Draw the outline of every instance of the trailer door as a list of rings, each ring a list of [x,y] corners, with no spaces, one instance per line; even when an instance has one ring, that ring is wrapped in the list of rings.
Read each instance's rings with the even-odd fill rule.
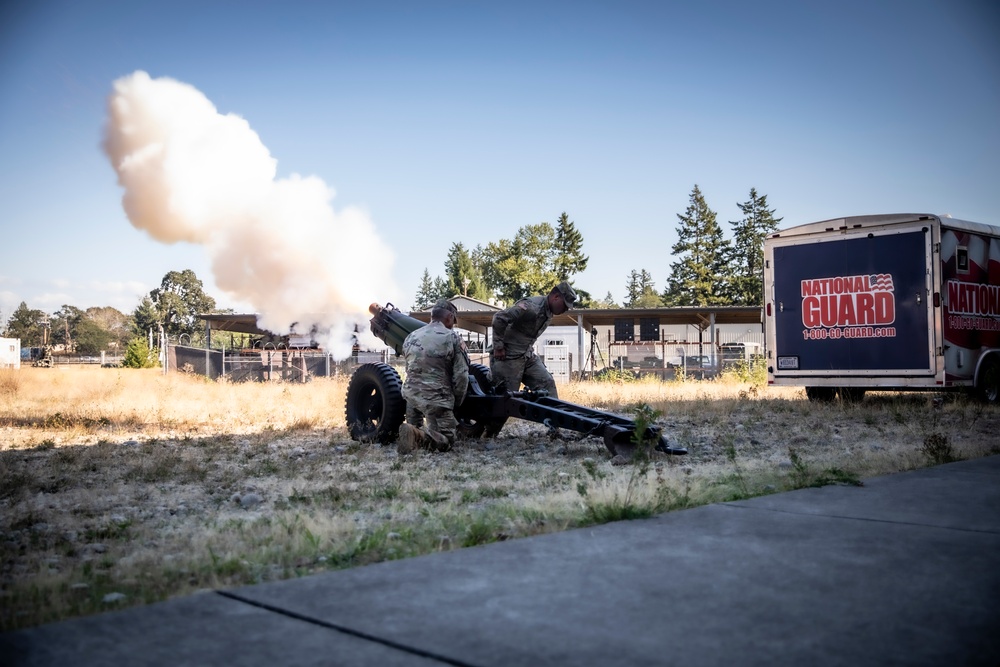
[[[929,302],[931,241],[929,228],[909,226],[822,237],[776,239],[773,247],[774,377],[916,376],[933,374],[932,306]]]

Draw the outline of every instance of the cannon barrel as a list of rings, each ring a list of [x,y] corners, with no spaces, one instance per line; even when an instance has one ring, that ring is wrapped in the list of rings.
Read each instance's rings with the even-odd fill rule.
[[[425,326],[425,323],[404,314],[389,302],[384,308],[375,302],[369,306],[369,311],[373,316],[370,321],[370,327],[373,334],[393,349],[397,356],[402,354],[402,344],[406,337],[415,330]]]

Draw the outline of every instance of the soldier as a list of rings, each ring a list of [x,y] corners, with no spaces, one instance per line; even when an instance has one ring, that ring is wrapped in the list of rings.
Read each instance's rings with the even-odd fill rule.
[[[547,296],[538,296],[521,299],[512,306],[495,314],[492,321],[493,341],[490,357],[493,382],[497,385],[504,381],[508,390],[517,392],[523,380],[526,387],[533,390],[546,390],[553,398],[557,397],[557,390],[552,376],[534,353],[533,345],[541,333],[549,324],[553,316],[563,314],[575,304],[577,295],[568,282],[563,281],[553,288]]]
[[[438,451],[449,451],[455,441],[457,424],[453,409],[464,401],[469,382],[469,362],[464,342],[452,329],[457,321],[457,309],[448,299],[440,299],[431,310],[431,323],[410,333],[402,343],[406,364],[406,377],[402,393],[407,402],[406,421],[399,429],[398,453],[406,454],[421,446]]]

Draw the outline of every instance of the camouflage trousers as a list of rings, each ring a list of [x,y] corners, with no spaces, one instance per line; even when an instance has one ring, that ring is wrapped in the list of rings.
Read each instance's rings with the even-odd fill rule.
[[[418,398],[410,397],[407,401],[407,407],[405,419],[407,423],[421,429],[432,442],[428,443],[429,448],[438,451],[449,451],[456,439],[457,429],[457,421],[453,409],[425,403]]]
[[[499,385],[501,381],[506,382],[507,391],[518,391],[522,382],[528,388],[535,391],[544,390],[553,398],[558,397],[555,383],[551,375],[536,354],[522,356],[518,359],[498,361],[491,356],[491,372],[494,386]]]

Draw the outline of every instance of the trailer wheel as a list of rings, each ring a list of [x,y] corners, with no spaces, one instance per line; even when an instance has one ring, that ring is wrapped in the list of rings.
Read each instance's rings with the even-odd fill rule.
[[[460,405],[456,412],[456,417],[458,421],[458,431],[460,435],[466,438],[494,437],[499,433],[507,420],[507,416],[489,419],[477,418],[473,411],[465,411]],[[482,391],[487,395],[493,395],[493,388],[490,370],[487,366],[479,364],[470,364],[469,372],[471,377],[475,379]]]
[[[808,399],[813,402],[832,402],[836,397],[837,392],[835,387],[806,387],[806,394]]]
[[[979,375],[977,386],[977,391],[981,400],[989,404],[995,405],[1000,403],[1000,362],[996,354],[989,356],[983,363]]]
[[[866,388],[856,387],[840,387],[837,392],[844,403],[858,403],[862,401],[866,392]]]
[[[351,438],[360,442],[376,442],[387,444],[394,442],[398,435],[398,430],[405,417],[406,403],[402,396],[402,385],[399,375],[393,367],[383,363],[371,363],[359,366],[353,374],[347,389],[346,406],[346,420]]]

